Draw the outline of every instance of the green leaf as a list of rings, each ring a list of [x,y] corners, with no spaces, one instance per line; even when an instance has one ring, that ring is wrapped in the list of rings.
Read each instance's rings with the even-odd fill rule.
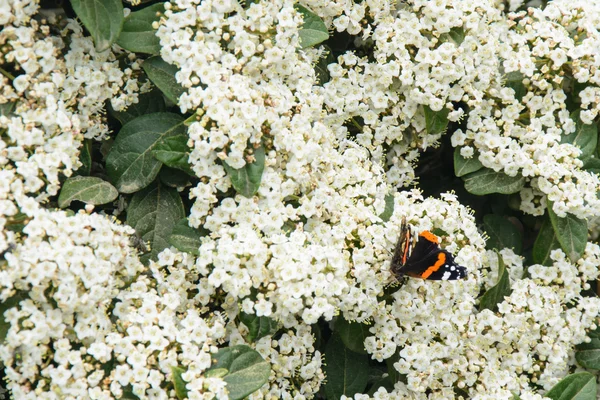
[[[239,345],[221,349],[217,353],[212,355],[213,364],[209,370],[220,369],[225,368],[229,373],[222,378],[227,384],[227,388],[230,400],[240,400],[254,392],[264,385],[268,381],[271,371],[270,363],[266,362],[255,350],[246,345]]]
[[[106,160],[107,173],[109,177],[119,191],[123,193],[133,193],[149,185],[156,177],[163,164],[152,156],[152,151],[158,143],[168,137],[185,134],[186,130],[181,116],[170,113],[155,113],[139,117],[123,126],[110,150]]]
[[[489,309],[495,312],[497,311],[497,305],[502,302],[506,296],[510,296],[511,292],[509,275],[501,256],[498,254],[498,276],[499,278],[495,286],[489,289],[480,299],[479,310]]]
[[[301,46],[303,49],[311,47],[325,41],[329,38],[329,33],[326,26],[321,18],[306,7],[299,4],[295,4],[295,8],[303,17],[303,23],[299,32]]]
[[[532,250],[532,258],[534,263],[537,264],[549,266],[553,264],[550,254],[552,250],[560,248],[560,244],[555,234],[554,229],[550,221],[549,217],[546,216],[539,231]]]
[[[332,50],[326,45],[321,46],[326,50],[325,54],[319,58],[315,66],[315,69],[318,85],[322,86],[330,80],[330,75],[327,66],[335,62],[335,58],[332,53]]]
[[[455,44],[456,46],[460,46],[464,40],[465,38],[465,34],[464,30],[460,27],[454,27],[447,33],[440,35],[440,41],[443,42],[451,42]]]
[[[548,200],[547,208],[551,223],[558,241],[565,254],[574,262],[580,258],[584,251],[587,243],[588,232],[586,220],[580,219],[568,212],[565,218],[559,218],[554,212],[552,207],[553,203]]]
[[[553,400],[596,400],[597,388],[595,375],[587,372],[581,372],[566,376],[546,393],[545,396]]]
[[[357,393],[362,393],[367,386],[369,369],[368,356],[356,353],[347,348],[338,334],[334,333],[331,337],[325,348],[325,357],[326,363],[324,368],[327,378],[325,385],[325,393],[328,400],[338,399],[343,395],[350,397]]]
[[[4,313],[10,309],[18,306],[20,301],[24,300],[23,295],[18,294],[9,298],[5,301],[0,303],[0,345],[3,344],[10,328],[10,323],[5,320]]]
[[[181,375],[187,371],[183,368],[179,367],[171,367],[172,376],[172,380],[176,395],[179,400],[188,399],[188,391],[186,387],[187,382],[184,381]]]
[[[484,229],[489,237],[485,247],[490,250],[501,250],[505,248],[510,248],[514,250],[516,254],[522,254],[522,234],[516,226],[504,217],[494,214],[489,214],[483,217]]]
[[[582,152],[579,158],[584,160],[590,157],[596,149],[598,141],[598,128],[596,122],[589,125],[583,123],[580,118],[580,109],[571,114],[571,118],[576,122],[576,131],[568,135],[563,135],[561,138],[561,143],[568,143],[580,148]]]
[[[90,33],[93,39],[97,51],[102,52],[108,49],[118,38],[122,28],[124,20],[123,6],[121,0],[71,0],[71,4],[76,14]]]
[[[463,178],[465,183],[465,188],[469,193],[477,195],[484,195],[493,193],[510,194],[520,191],[523,187],[526,179],[520,175],[513,177],[508,176],[501,172],[496,172],[487,168],[483,168],[467,175]]]
[[[189,253],[198,256],[199,254],[199,248],[201,244],[201,238],[209,232],[205,230],[200,231],[192,227],[190,227],[187,218],[183,218],[177,222],[177,223],[173,228],[172,232],[168,240],[169,243],[180,251]]]
[[[131,13],[125,18],[122,31],[118,37],[117,44],[127,50],[134,52],[153,54],[158,54],[161,48],[159,39],[156,35],[156,31],[152,26],[153,22],[158,21],[165,9],[163,3],[156,3],[140,10]]]
[[[178,104],[178,99],[185,91],[183,87],[176,81],[175,75],[178,71],[178,68],[174,65],[168,63],[158,56],[153,56],[143,62],[142,67],[152,82],[162,91],[165,96],[175,104]]]
[[[223,368],[214,368],[216,369],[211,369],[206,371],[205,376],[207,378],[222,378],[227,375],[229,371],[227,369]]]
[[[165,166],[163,166],[160,171],[158,176],[160,181],[167,186],[175,188],[183,188],[191,185],[190,178],[188,174],[183,172],[183,171]]]
[[[247,314],[242,311],[239,315],[239,318],[242,323],[248,327],[249,331],[248,335],[246,337],[247,341],[254,342],[266,336],[272,336],[279,328],[279,324],[274,320],[268,317],[264,316],[259,316],[252,314]]]
[[[114,186],[107,182],[97,177],[83,176],[75,176],[69,178],[63,185],[60,192],[58,200],[58,207],[63,208],[68,207],[72,201],[77,200],[89,204],[97,205],[109,203],[115,200],[118,196],[118,192]]]
[[[345,346],[352,351],[361,354],[367,354],[366,350],[364,346],[364,342],[367,337],[373,335],[369,332],[369,328],[367,325],[359,323],[346,321],[341,315],[336,321],[335,326],[335,330],[340,336]]]
[[[456,177],[461,177],[470,173],[480,170],[483,166],[479,160],[477,152],[470,158],[464,158],[460,153],[460,147],[456,147],[454,151],[454,169]]]
[[[157,143],[152,152],[153,156],[164,164],[172,168],[176,168],[189,174],[194,175],[192,170],[188,161],[189,157],[189,148],[186,143],[189,139],[188,135],[183,134],[183,135],[172,136],[168,137]]]
[[[5,116],[9,117],[12,116],[13,112],[16,107],[16,102],[8,102],[0,104],[0,116]]]
[[[81,147],[79,159],[82,164],[75,172],[75,174],[83,176],[89,176],[91,172],[92,162],[92,143],[90,139],[85,139]]]
[[[169,246],[169,238],[176,223],[185,216],[183,204],[179,194],[175,189],[164,186],[160,184],[154,184],[141,191],[136,193],[132,198],[127,211],[127,224],[133,227],[142,240],[150,243],[151,252],[142,258],[145,262],[149,258],[156,260],[158,253]]]
[[[426,125],[426,129],[427,133],[432,135],[437,134],[443,133],[446,129],[449,121],[447,117],[449,113],[449,109],[444,107],[439,111],[434,111],[427,105],[423,106],[425,115]]]
[[[512,88],[515,92],[515,98],[520,102],[527,92],[527,90],[523,82],[525,78],[521,72],[517,71],[513,71],[505,75],[504,77],[506,81],[505,85],[510,88]]]
[[[600,159],[593,157],[589,157],[591,158],[587,158],[584,162],[583,169],[584,169],[589,172],[592,172],[598,175],[600,175]]]
[[[394,195],[390,193],[385,196],[385,208],[383,212],[379,217],[384,221],[382,222],[388,222],[392,215],[393,215],[394,205]]]
[[[243,167],[239,169],[235,169],[231,167],[224,161],[223,165],[232,182],[234,189],[240,194],[248,198],[253,196],[259,189],[264,169],[265,157],[265,151],[262,145],[254,151],[255,162],[248,163]]]
[[[110,105],[110,101],[108,104],[108,110],[111,115],[117,119],[118,119],[121,124],[124,125],[140,116],[153,113],[164,112],[166,108],[163,96],[160,91],[154,90],[150,92],[142,94],[138,97],[138,103],[133,104],[123,111],[115,111]]]
[[[600,370],[600,327],[594,331],[589,332],[588,334],[591,340],[590,343],[582,343],[576,346],[576,350],[575,357],[579,365],[585,368]]]

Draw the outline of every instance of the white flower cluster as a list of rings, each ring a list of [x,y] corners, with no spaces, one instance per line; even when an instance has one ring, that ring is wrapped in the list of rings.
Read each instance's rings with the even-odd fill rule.
[[[489,284],[482,285],[476,275],[463,283],[445,284],[442,291],[438,284],[412,279],[400,290],[393,294],[393,302],[379,311],[371,331],[375,335],[366,339],[365,346],[376,359],[390,358],[399,347],[399,357],[394,366],[401,374],[406,374],[406,382],[396,384],[394,393],[385,393],[382,389],[379,398],[409,397],[419,399],[442,399],[455,397],[454,386],[476,399],[512,398],[513,393],[519,393],[522,398],[533,398],[538,386],[548,390],[573,368],[572,354],[575,345],[585,341],[588,329],[595,329],[600,311],[600,299],[580,296],[582,289],[590,287],[584,282],[597,279],[599,275],[597,267],[600,263],[600,246],[589,243],[582,258],[573,265],[560,249],[552,252],[553,265],[549,267],[535,265],[529,268],[529,278],[516,277],[514,271],[522,271],[522,259],[507,248],[501,252],[502,261],[510,271],[512,293],[497,305],[497,313],[486,308],[478,313],[476,297],[481,289],[489,289]],[[491,268],[489,275],[497,278],[498,258],[495,253],[489,252],[483,259],[485,269]]]
[[[373,54],[362,59],[350,52],[338,57],[338,63],[329,65],[331,80],[325,84],[325,98],[328,114],[325,120],[333,126],[341,126],[350,133],[356,134],[356,141],[371,151],[375,160],[385,161],[388,166],[387,179],[393,185],[404,186],[413,182],[414,172],[411,163],[417,159],[419,151],[435,145],[443,132],[426,132],[425,106],[436,112],[446,111],[450,121],[458,121],[463,115],[462,109],[454,107],[453,103],[470,100],[478,101],[492,84],[498,69],[497,49],[498,39],[506,29],[506,24],[499,11],[489,1],[434,1],[419,0],[400,7],[396,14],[381,19],[373,29],[371,41],[364,44]],[[357,133],[351,123],[345,128],[344,123],[358,120],[362,122]]]
[[[546,199],[553,201],[553,210],[562,218],[569,212],[580,218],[598,217],[600,210],[600,200],[596,195],[600,182],[598,175],[585,170],[579,157],[582,153],[579,147],[564,142],[565,136],[575,132],[576,124],[566,107],[567,100],[579,103],[582,124],[590,124],[600,111],[600,34],[597,29],[597,22],[600,18],[600,3],[596,1],[559,1],[550,2],[547,7],[509,15],[510,28],[497,45],[498,52],[490,56],[503,59],[502,67],[505,80],[516,82],[522,88],[514,90],[509,83],[492,87],[486,91],[484,100],[470,105],[466,130],[459,130],[452,135],[452,145],[461,147],[461,154],[467,158],[477,157],[484,166],[511,176],[521,175],[526,178],[527,185],[521,192],[521,210],[532,215],[542,215],[546,207]],[[583,143],[580,137],[578,145],[589,147],[589,143]],[[585,83],[586,89],[579,91],[577,86]]]
[[[0,347],[0,360],[4,364],[9,382],[8,387],[16,399],[54,399],[52,393],[63,393],[64,398],[77,398],[80,391],[95,386],[103,373],[88,374],[91,366],[99,366],[98,359],[94,360],[94,349],[104,346],[106,336],[111,330],[112,322],[110,316],[111,303],[122,288],[144,269],[129,241],[129,235],[133,233],[132,228],[114,223],[103,216],[81,212],[73,216],[61,211],[49,211],[33,206],[34,212],[30,213],[21,238],[10,251],[3,253],[4,261],[0,261],[0,298],[2,302],[13,301],[15,306],[3,314],[9,326],[5,342]]]

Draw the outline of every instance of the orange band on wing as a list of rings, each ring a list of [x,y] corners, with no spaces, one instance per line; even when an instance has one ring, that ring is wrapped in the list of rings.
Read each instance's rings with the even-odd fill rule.
[[[446,255],[442,252],[441,251],[438,255],[438,259],[437,260],[433,266],[427,268],[420,276],[421,278],[426,279],[433,273],[437,271],[445,264],[446,260]]]
[[[418,235],[422,237],[423,237],[427,240],[436,244],[439,244],[439,240],[438,237],[429,231],[423,231]]]

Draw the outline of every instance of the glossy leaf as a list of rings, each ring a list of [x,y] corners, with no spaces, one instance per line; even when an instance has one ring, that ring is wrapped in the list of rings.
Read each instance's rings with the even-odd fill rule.
[[[498,254],[498,280],[495,286],[486,291],[480,299],[479,310],[489,309],[495,312],[498,304],[504,301],[506,296],[510,296],[511,292],[509,275],[501,256]]]
[[[548,200],[547,210],[557,239],[566,255],[574,262],[580,258],[584,251],[587,243],[588,231],[586,221],[568,213],[565,218],[559,218],[554,212],[552,208],[553,203]]]
[[[488,214],[483,217],[484,229],[489,237],[486,244],[486,248],[490,250],[501,250],[505,248],[510,248],[514,250],[516,254],[521,254],[522,250],[522,235],[518,228],[506,218],[502,216],[494,214]]]
[[[326,26],[321,18],[303,5],[297,3],[294,7],[303,17],[303,23],[299,32],[300,40],[300,44],[303,49],[311,47],[323,42],[329,38],[329,33]]]
[[[158,56],[153,56],[143,62],[142,67],[150,79],[162,92],[167,98],[175,104],[178,104],[178,99],[185,91],[183,87],[176,81],[175,75],[178,71],[177,67],[164,61],[163,59]]]
[[[576,349],[575,357],[579,365],[585,368],[597,370],[600,370],[600,327],[594,331],[589,332],[589,336],[591,340],[589,343],[582,343],[577,346]]]
[[[247,314],[242,311],[239,315],[239,318],[242,323],[248,327],[249,332],[246,339],[251,342],[255,342],[260,339],[264,337],[273,335],[279,328],[279,324],[274,320],[268,317],[264,316],[259,316],[252,314]]]
[[[215,369],[225,369],[229,372],[222,378],[227,384],[230,400],[240,400],[254,392],[264,385],[268,381],[271,371],[270,364],[261,357],[259,353],[246,345],[239,345],[220,349],[217,353],[212,355],[213,364],[207,373]]]
[[[190,175],[178,169],[163,166],[159,173],[158,178],[161,182],[167,186],[175,188],[183,188],[191,185],[190,179]]]
[[[160,91],[154,90],[150,92],[142,94],[138,97],[138,103],[133,104],[122,111],[117,111],[113,110],[109,103],[108,111],[113,116],[123,125],[143,115],[161,112],[164,112],[166,108],[163,96]]]
[[[160,51],[160,40],[156,35],[156,31],[153,27],[153,22],[158,21],[165,9],[163,3],[157,3],[131,13],[125,18],[122,30],[117,40],[117,44],[127,50],[134,52],[153,54],[158,54]]]
[[[460,147],[456,147],[454,151],[454,169],[456,177],[461,177],[470,173],[480,170],[483,166],[478,157],[477,153],[470,158],[464,158],[460,153]]]
[[[61,189],[58,199],[58,207],[63,208],[68,207],[72,201],[77,200],[87,204],[98,205],[109,203],[115,200],[118,196],[118,192],[114,186],[98,177],[84,176],[73,176],[66,180]]]
[[[327,379],[324,390],[328,400],[338,399],[343,395],[350,397],[357,393],[362,393],[366,387],[368,382],[369,364],[368,366],[369,355],[361,354],[352,351],[346,347],[338,334],[334,333],[331,337],[325,348],[325,355],[326,363],[324,369],[326,373]]]
[[[509,73],[504,76],[505,80],[505,85],[508,87],[513,89],[515,93],[515,98],[520,102],[527,92],[527,90],[523,82],[526,77],[519,71],[514,71]]]
[[[465,189],[470,193],[477,195],[484,195],[493,193],[508,194],[516,193],[522,189],[526,180],[521,176],[510,177],[501,172],[496,172],[487,168],[482,168],[482,169],[467,175],[463,178],[465,183]]]
[[[169,113],[156,113],[139,117],[125,125],[118,134],[114,143],[110,150],[106,160],[107,173],[109,177],[119,191],[123,193],[133,193],[149,185],[157,176],[162,164],[152,155],[152,151],[158,143],[168,137],[185,134],[186,130],[181,116]]]
[[[336,321],[335,326],[335,331],[339,334],[342,341],[346,347],[354,352],[362,354],[367,354],[364,344],[366,337],[372,336],[367,325],[359,323],[346,321],[341,315]]]
[[[248,198],[253,196],[259,189],[264,169],[265,157],[265,151],[263,146],[261,146],[254,151],[255,162],[248,163],[243,167],[239,169],[235,169],[231,167],[224,161],[223,165],[232,182],[234,189],[240,194]]]
[[[88,176],[91,172],[92,162],[92,143],[90,139],[85,139],[81,147],[80,152],[79,159],[82,165],[75,171],[76,175],[84,176]]]
[[[118,38],[122,28],[124,20],[124,14],[122,2],[119,0],[71,0],[71,4],[78,17],[90,33],[93,39],[97,51],[102,52],[108,49]]]
[[[205,231],[201,231],[189,226],[188,219],[184,218],[177,222],[172,231],[169,237],[168,242],[180,251],[189,253],[198,256],[199,254],[199,248],[201,244],[201,238],[208,233]]]
[[[561,138],[561,143],[568,143],[576,146],[580,148],[582,152],[579,158],[584,160],[590,157],[594,152],[598,143],[598,128],[596,123],[589,124],[584,124],[579,117],[580,113],[580,109],[571,114],[571,118],[576,122],[576,131],[568,135],[563,135]]]
[[[590,157],[585,160],[583,167],[586,171],[596,173],[594,174],[600,175],[600,159],[594,157]]]
[[[172,380],[176,395],[179,400],[183,400],[188,398],[188,391],[186,387],[187,382],[186,384],[181,375],[187,371],[183,368],[179,367],[171,367],[172,376]]]
[[[169,246],[169,238],[177,221],[181,220],[185,215],[183,204],[179,194],[175,189],[156,183],[135,194],[132,198],[127,211],[126,223],[134,228],[143,241],[150,243],[151,252],[141,258],[146,262],[149,258],[155,260],[157,256],[161,251]]]
[[[553,228],[549,218],[546,216],[538,233],[532,252],[533,263],[548,266],[553,264],[550,254],[552,250],[557,249],[561,247]]]
[[[194,174],[188,161],[190,148],[187,145],[188,135],[184,134],[182,135],[170,136],[157,143],[152,152],[153,156],[164,164],[172,168],[176,168],[189,174],[192,175]]]
[[[444,33],[440,35],[440,41],[443,42],[451,42],[455,44],[456,46],[460,46],[464,40],[465,38],[465,34],[464,30],[460,27],[453,27],[448,33]]]
[[[448,125],[449,121],[448,119],[449,109],[444,107],[439,111],[433,111],[429,106],[423,106],[425,115],[426,125],[426,129],[427,133],[432,135],[437,134],[443,133],[446,129]]]
[[[553,400],[596,400],[597,388],[595,375],[587,372],[581,372],[566,376],[546,393],[545,396]]]

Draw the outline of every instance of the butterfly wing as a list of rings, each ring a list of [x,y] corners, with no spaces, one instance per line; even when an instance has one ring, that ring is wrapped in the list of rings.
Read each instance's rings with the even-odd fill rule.
[[[400,268],[399,273],[413,277],[431,280],[451,280],[460,279],[466,277],[466,268],[458,265],[454,260],[453,256],[448,251],[440,249],[435,236],[431,237],[429,232],[424,232],[419,235],[418,240],[410,256],[404,265]]]

